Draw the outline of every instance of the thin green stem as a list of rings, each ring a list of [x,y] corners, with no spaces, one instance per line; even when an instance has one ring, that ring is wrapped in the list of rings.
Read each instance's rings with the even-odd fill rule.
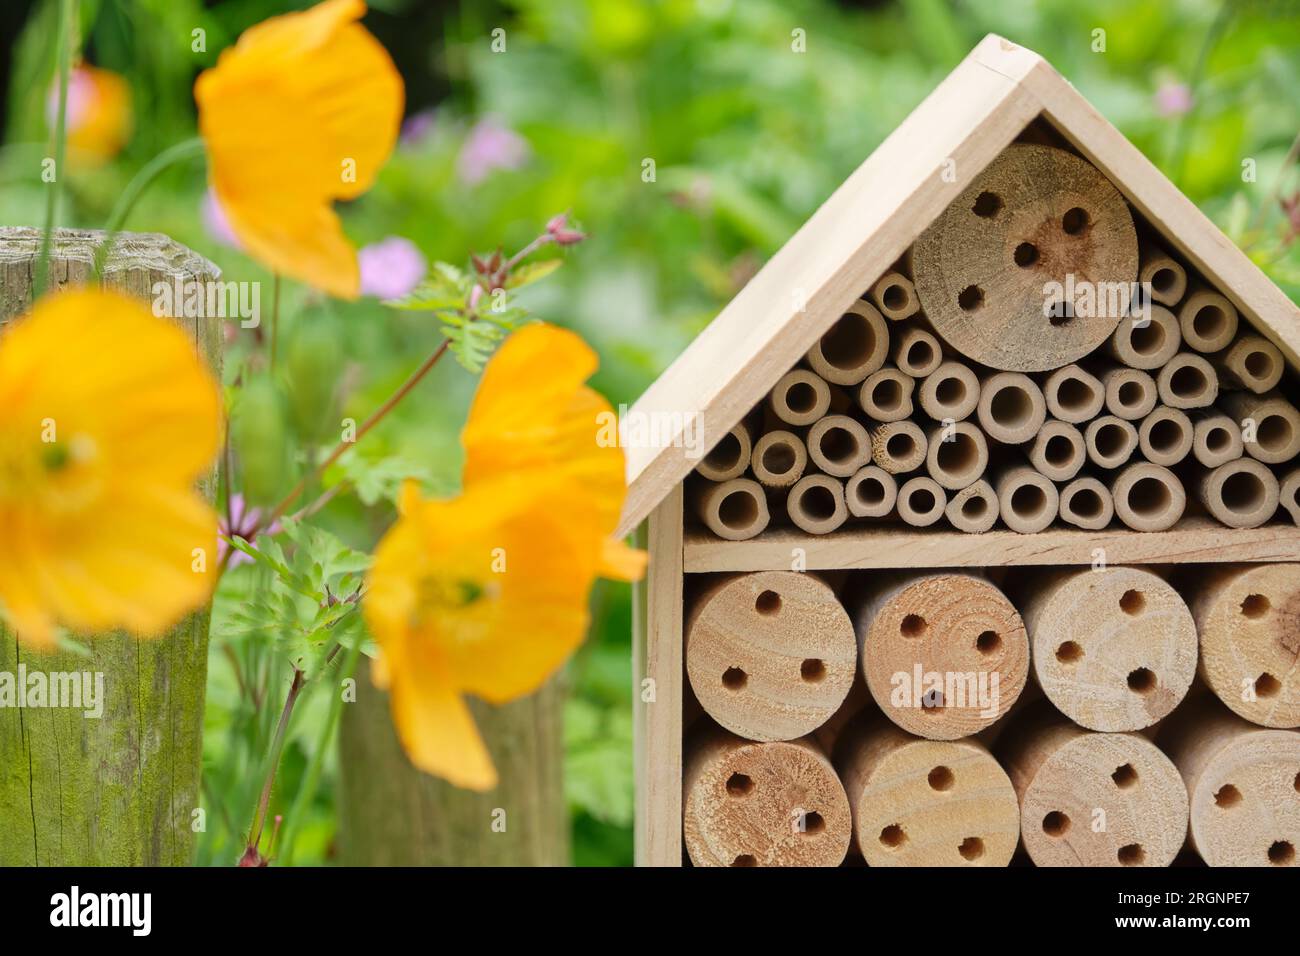
[[[303,672],[295,668],[294,675],[275,733],[268,759],[267,771],[248,839],[248,848],[256,851],[260,842],[276,774],[287,738],[287,731],[294,706],[304,685]]]
[[[96,275],[101,274],[115,244],[118,235],[135,205],[146,190],[161,174],[173,166],[204,154],[204,145],[202,139],[194,138],[174,145],[160,153],[144,166],[127,185],[114,207],[105,226],[106,237],[96,251],[94,266]]]
[[[269,352],[269,370],[274,371],[277,355],[281,284],[281,275],[277,272],[273,276],[273,285],[272,308],[270,319]]]
[[[76,39],[76,24],[78,13],[78,0],[63,0],[59,8],[58,33],[58,69],[59,73],[58,102],[54,134],[54,177],[47,187],[44,227],[34,283],[34,300],[45,292],[47,286],[62,183],[65,170],[67,105],[71,71],[72,49]]]

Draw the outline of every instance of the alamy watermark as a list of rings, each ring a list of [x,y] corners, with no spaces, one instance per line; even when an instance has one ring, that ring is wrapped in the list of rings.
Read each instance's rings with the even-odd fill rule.
[[[1000,701],[1000,674],[996,671],[944,672],[924,670],[918,661],[911,672],[897,671],[891,677],[890,705],[896,708],[942,709],[978,709],[981,717],[990,718],[998,716]]]
[[[617,415],[611,411],[599,412],[596,417],[597,430],[597,443],[600,447],[653,448],[679,447],[684,449],[688,459],[699,459],[704,453],[703,416],[698,412],[661,412],[630,409],[625,404],[619,406]]]
[[[82,710],[86,719],[101,719],[104,706],[104,676],[102,672],[28,671],[26,663],[20,663],[16,672],[0,671],[0,708],[61,708]]]
[[[256,328],[260,323],[260,282],[227,282],[216,280],[185,280],[178,276],[171,282],[161,281],[154,283],[151,289],[153,314],[158,317],[239,319],[242,328]]]
[[[1142,328],[1151,322],[1152,291],[1151,282],[1095,282],[1076,278],[1073,273],[1068,273],[1062,281],[1052,280],[1045,282],[1042,288],[1044,299],[1043,314],[1056,325],[1074,318],[1133,318],[1135,327]]]

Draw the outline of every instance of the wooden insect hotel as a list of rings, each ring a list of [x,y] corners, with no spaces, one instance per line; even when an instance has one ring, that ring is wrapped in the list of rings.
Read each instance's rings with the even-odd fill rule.
[[[1037,54],[990,35],[843,184],[623,417],[630,487],[621,532],[637,531],[652,560],[636,601],[638,862],[650,865],[1008,865],[1167,865],[1177,858],[1215,865],[1296,865],[1300,836],[1300,509],[1300,310]]]

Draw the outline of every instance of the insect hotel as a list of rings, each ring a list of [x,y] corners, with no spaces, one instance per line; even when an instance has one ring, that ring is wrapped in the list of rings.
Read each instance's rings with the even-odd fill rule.
[[[627,442],[629,493],[620,533],[637,532],[652,561],[636,602],[638,862],[668,866],[1007,865],[1014,858],[1040,865],[1296,865],[1300,836],[1300,390],[1300,311],[1050,65],[1030,51],[990,35],[843,184],[629,411],[625,423],[675,421],[673,442]]]

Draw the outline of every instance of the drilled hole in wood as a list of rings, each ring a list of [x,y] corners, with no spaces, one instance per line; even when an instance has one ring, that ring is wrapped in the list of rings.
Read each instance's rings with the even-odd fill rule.
[[[1274,697],[1281,691],[1281,682],[1269,673],[1263,673],[1256,680],[1254,686],[1257,697],[1264,698],[1269,698]]]
[[[929,785],[933,790],[940,791],[945,791],[951,789],[955,781],[954,773],[947,766],[937,766],[930,771],[927,777]]]
[[[771,616],[780,612],[782,606],[782,602],[779,594],[771,590],[764,590],[757,597],[755,603],[755,609],[760,615],[767,616]]]
[[[906,637],[918,637],[925,633],[927,624],[924,618],[919,615],[913,614],[908,614],[902,620],[900,627],[900,633]]]
[[[1135,589],[1129,589],[1124,592],[1120,599],[1119,604],[1122,611],[1130,616],[1137,616],[1141,614],[1145,608],[1146,601],[1142,592]]]
[[[1271,415],[1266,415],[1257,423],[1256,440],[1260,447],[1269,452],[1280,452],[1291,443],[1293,436],[1293,428],[1291,422],[1280,415]]]
[[[1073,207],[1062,216],[1062,228],[1068,235],[1079,235],[1090,225],[1090,218],[1087,212],[1080,207]]]
[[[979,652],[985,655],[990,655],[999,651],[1002,646],[1002,638],[996,631],[990,630],[986,630],[979,634],[976,640],[976,647]]]
[[[1044,308],[1044,313],[1052,326],[1057,327],[1066,325],[1075,318],[1075,310],[1073,302],[1061,298],[1047,303]]]
[[[745,491],[737,491],[727,495],[719,505],[718,518],[723,525],[730,528],[741,529],[749,527],[757,518],[758,512],[758,505],[753,496]]]
[[[1277,865],[1289,865],[1295,860],[1295,847],[1290,841],[1276,841],[1270,846],[1267,854],[1270,864]]]
[[[1127,677],[1127,683],[1130,689],[1136,693],[1146,695],[1155,689],[1157,682],[1155,674],[1147,668],[1137,668],[1129,673]]]
[[[810,811],[802,815],[800,831],[804,836],[810,836],[819,834],[825,831],[826,826],[825,821],[821,814],[815,811]]]
[[[1236,806],[1241,803],[1243,798],[1241,792],[1233,784],[1224,784],[1214,795],[1214,801],[1217,806],[1224,809],[1228,809]]]
[[[1259,619],[1265,616],[1271,608],[1271,603],[1267,597],[1261,594],[1250,594],[1241,602],[1241,614],[1250,619]]]
[[[817,683],[824,679],[826,673],[826,669],[822,660],[810,658],[803,661],[800,669],[801,677],[805,682],[812,683]]]
[[[1039,252],[1036,246],[1029,242],[1022,242],[1015,249],[1013,253],[1013,260],[1019,267],[1025,268],[1029,267],[1035,264],[1039,258]]]
[[[937,689],[933,689],[923,694],[921,702],[922,706],[922,714],[930,716],[937,716],[944,711],[944,700],[942,692]]]
[[[1293,785],[1295,790],[1300,794],[1300,773],[1299,771],[1293,781]]]
[[[757,862],[754,856],[747,854],[737,855],[731,865],[733,867],[757,867]]]
[[[1130,764],[1127,763],[1115,769],[1111,776],[1113,781],[1118,788],[1123,789],[1129,789],[1138,783],[1138,774],[1135,768]]]
[[[968,837],[963,840],[958,849],[959,854],[967,861],[974,861],[983,856],[985,850],[983,840],[977,837]]]
[[[1000,197],[993,193],[985,191],[977,196],[973,206],[973,213],[983,218],[994,218],[1003,207],[1003,203]]]
[[[1145,852],[1142,846],[1138,844],[1129,844],[1119,848],[1117,855],[1118,862],[1122,865],[1127,866],[1136,866],[1141,865],[1145,860]]]
[[[1070,664],[1079,661],[1084,655],[1083,647],[1074,641],[1066,641],[1057,648],[1055,656],[1060,663]]]
[[[1070,829],[1070,819],[1066,814],[1060,811],[1052,811],[1044,816],[1042,823],[1042,830],[1049,836],[1056,838],[1063,836]]]
[[[721,679],[724,687],[732,691],[738,691],[744,688],[747,683],[747,674],[741,669],[737,667],[730,667],[723,674]]]
[[[899,848],[906,840],[906,836],[905,832],[901,826],[897,824],[892,824],[883,828],[879,836],[879,840],[882,845],[891,848]]]
[[[754,783],[751,777],[745,774],[739,773],[733,773],[728,779],[725,786],[728,794],[733,797],[743,797],[749,795],[754,789]]]
[[[984,295],[982,289],[976,285],[971,285],[962,290],[958,296],[958,306],[964,311],[970,312],[978,309],[982,304],[984,300]]]

